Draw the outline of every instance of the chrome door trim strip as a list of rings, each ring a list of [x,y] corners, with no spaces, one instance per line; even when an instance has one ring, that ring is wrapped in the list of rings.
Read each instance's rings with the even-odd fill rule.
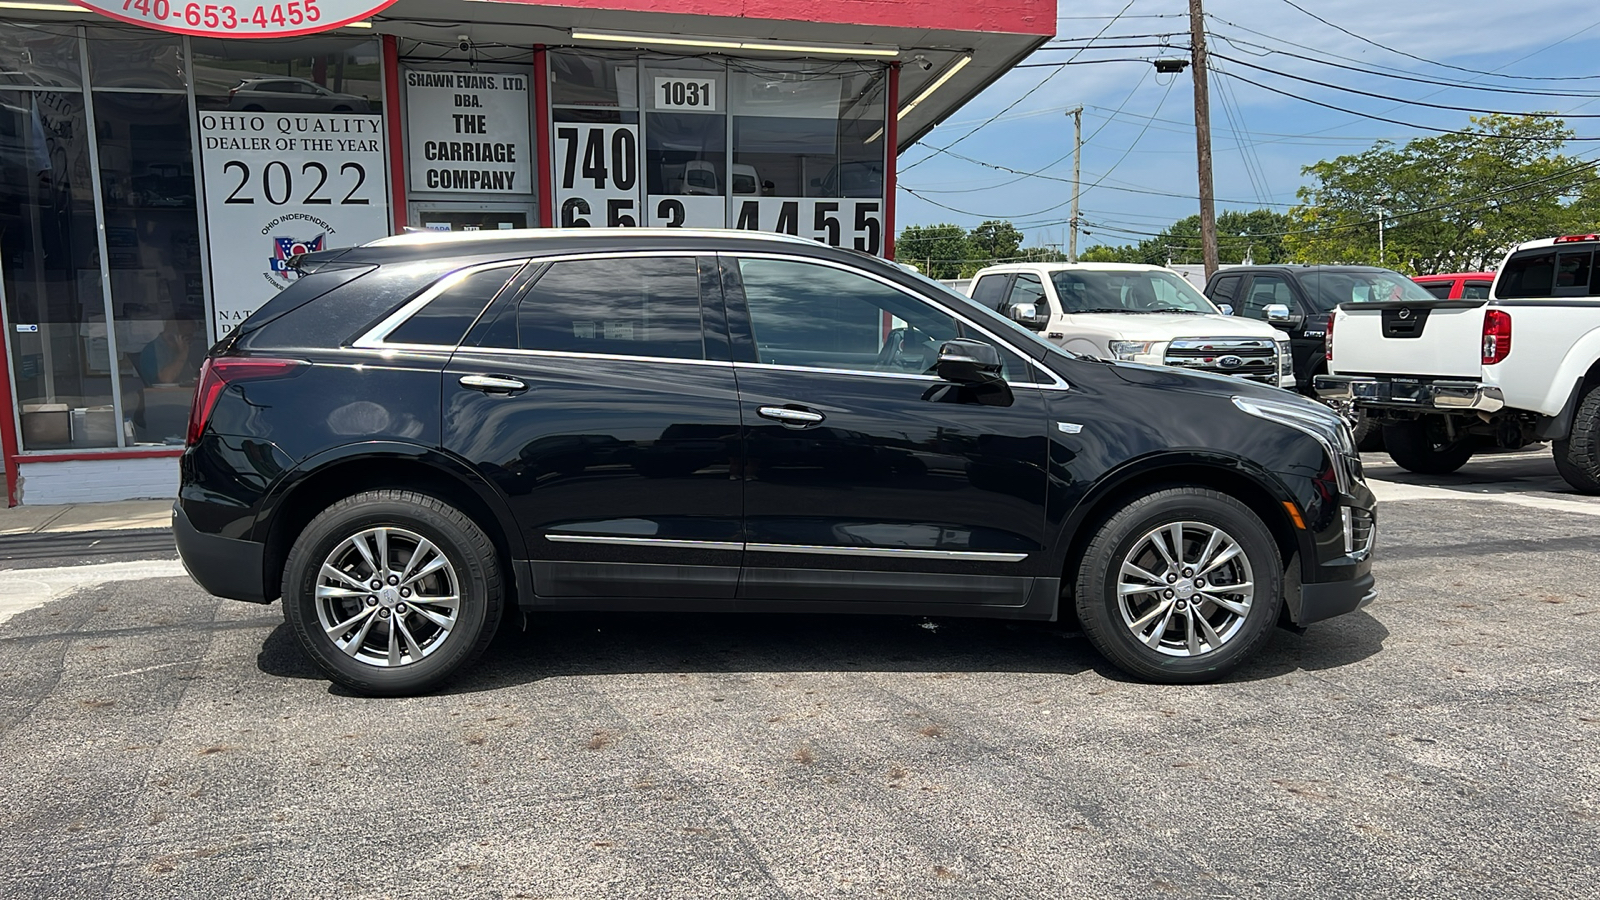
[[[978,551],[929,550],[906,548],[884,548],[849,546],[831,546],[728,542],[575,534],[545,534],[545,539],[552,542],[730,551],[743,551],[769,553],[789,553],[907,559],[924,559],[1014,563],[1026,560],[1030,554]]]
[[[724,542],[596,535],[560,534],[545,534],[545,539],[552,542],[596,544],[630,546],[672,547],[691,549],[729,551],[742,551],[746,546],[739,542]]]
[[[953,560],[1014,563],[1026,560],[1029,554],[1021,553],[883,548],[848,546],[826,546],[759,543],[746,543],[744,548],[750,552],[879,557],[884,558]]]

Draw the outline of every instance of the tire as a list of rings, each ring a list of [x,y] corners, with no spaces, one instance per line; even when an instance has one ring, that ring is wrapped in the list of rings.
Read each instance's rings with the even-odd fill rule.
[[[1382,427],[1380,423],[1358,408],[1352,412],[1352,432],[1356,447],[1359,452],[1375,452],[1382,451],[1385,446]]]
[[[1383,438],[1386,450],[1398,465],[1414,473],[1434,475],[1450,474],[1460,468],[1473,456],[1474,444],[1470,437],[1460,434],[1452,442],[1443,434],[1442,421],[1437,416],[1383,425]]]
[[[375,696],[400,696],[424,692],[439,686],[482,654],[495,633],[503,607],[501,578],[496,553],[487,535],[465,514],[437,498],[410,491],[387,489],[362,493],[338,501],[314,518],[300,534],[287,558],[283,580],[285,616],[305,652],[332,681],[360,693]],[[385,585],[372,589],[373,564],[387,561]],[[447,602],[430,602],[428,598],[456,597],[454,613]],[[380,534],[388,559],[379,559]]]
[[[1276,542],[1262,520],[1239,500],[1216,491],[1197,487],[1173,487],[1138,497],[1100,523],[1085,550],[1075,580],[1076,609],[1085,635],[1100,653],[1125,673],[1156,683],[1185,684],[1211,681],[1229,672],[1258,649],[1279,617],[1283,595],[1283,566]],[[1157,541],[1176,562],[1174,532],[1181,536],[1187,571],[1209,572],[1204,578],[1226,578],[1226,585],[1250,584],[1250,591],[1219,592],[1215,583],[1196,585],[1183,567],[1173,570],[1155,548]],[[1224,536],[1225,542],[1209,546],[1213,534]],[[1124,591],[1147,584],[1153,589]],[[1196,587],[1212,591],[1189,593]]]
[[[1590,387],[1577,406],[1569,435],[1564,439],[1553,442],[1554,459],[1559,473],[1575,490],[1587,494],[1600,494],[1600,384]]]

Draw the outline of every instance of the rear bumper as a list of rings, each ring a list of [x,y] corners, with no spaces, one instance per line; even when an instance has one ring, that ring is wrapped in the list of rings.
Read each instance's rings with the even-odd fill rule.
[[[175,504],[173,510],[173,532],[180,557],[191,578],[209,593],[225,598],[257,603],[271,602],[264,596],[263,573],[263,544],[202,533],[195,529],[180,505]]]
[[[1446,412],[1496,412],[1505,406],[1501,388],[1472,381],[1394,381],[1367,376],[1318,375],[1314,381],[1316,394],[1324,400],[1353,401],[1356,405],[1402,409],[1425,409]]]

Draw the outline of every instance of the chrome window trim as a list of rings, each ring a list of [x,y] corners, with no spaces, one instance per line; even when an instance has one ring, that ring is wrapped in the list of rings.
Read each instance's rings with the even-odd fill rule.
[[[679,539],[666,539],[597,535],[563,534],[545,534],[545,539],[552,542],[595,544],[629,546],[652,546],[657,547],[728,551],[743,551],[745,544],[738,542],[722,542]]]
[[[466,347],[458,346],[453,348],[443,348],[447,354],[461,353],[466,354],[499,354],[516,356],[635,362],[683,364],[704,366],[731,367],[735,364],[730,361],[669,357],[589,353],[576,351],[526,350],[511,348]],[[425,345],[385,344],[380,348],[385,351],[405,350],[412,351],[441,350],[439,346]]]
[[[744,548],[749,552],[878,557],[883,558],[957,560],[1016,563],[1027,559],[1029,554],[1021,553],[913,549],[909,548],[886,548],[775,544],[765,543],[746,543]]]
[[[770,259],[829,267],[864,276],[914,299],[928,304],[944,312],[961,323],[982,334],[1022,359],[1038,373],[1042,373],[1051,379],[1050,385],[1030,382],[1006,382],[1014,387],[1035,387],[1047,390],[1069,390],[1065,381],[1033,359],[1027,354],[955,309],[934,298],[921,294],[871,271],[836,261],[783,253],[755,251],[719,250],[718,255],[741,259]],[[780,366],[762,363],[746,364],[740,365],[757,365],[805,371],[824,371],[816,368]],[[885,373],[857,370],[828,370],[848,374],[881,375]],[[914,376],[932,378],[934,376]]]
[[[466,267],[453,271],[439,279],[421,293],[390,314],[348,346],[360,349],[422,348],[452,352],[460,344],[445,345],[385,344],[382,339],[419,312],[435,299],[471,275],[497,268],[514,268],[519,270],[531,261],[526,258],[508,261],[503,260]],[[508,283],[515,274],[515,270],[507,279]]]

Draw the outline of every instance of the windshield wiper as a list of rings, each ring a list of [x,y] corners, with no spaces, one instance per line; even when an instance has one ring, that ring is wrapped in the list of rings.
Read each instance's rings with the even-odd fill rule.
[[[1132,310],[1120,307],[1100,307],[1096,308],[1091,308],[1071,311],[1074,314],[1115,313],[1122,313],[1141,312],[1137,310]]]
[[[1194,314],[1207,314],[1203,311],[1186,308],[1172,307],[1165,307],[1144,311],[1152,313],[1171,313]]]

